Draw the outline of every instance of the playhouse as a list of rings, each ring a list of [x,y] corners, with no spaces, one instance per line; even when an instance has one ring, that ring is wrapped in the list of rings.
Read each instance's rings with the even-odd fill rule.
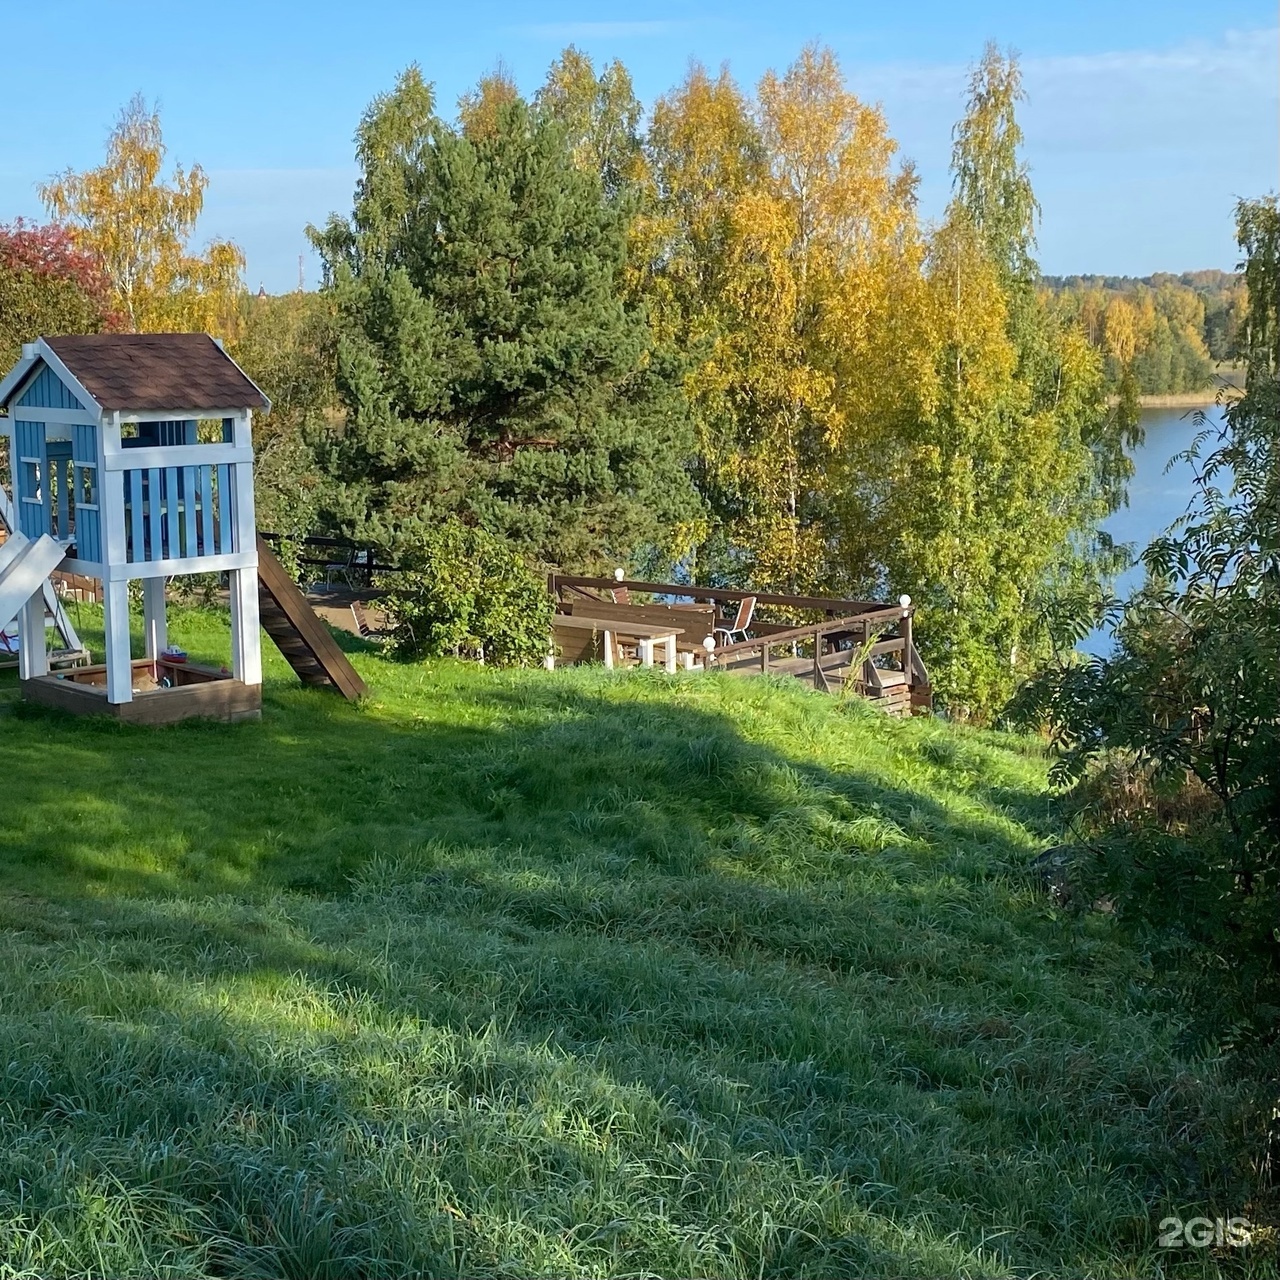
[[[104,334],[42,338],[23,347],[21,359],[0,383],[0,431],[7,440],[13,489],[9,539],[0,548],[0,614],[17,609],[21,687],[26,698],[74,712],[108,714],[139,723],[160,724],[195,716],[232,720],[256,717],[261,707],[259,552],[254,515],[252,420],[255,409],[270,409],[268,400],[214,339],[202,334]],[[230,670],[194,666],[167,644],[165,586],[171,577],[210,572],[228,573],[233,655]],[[101,580],[105,631],[105,664],[51,671],[45,641],[48,574],[55,568]],[[129,584],[136,579],[142,587],[146,655],[135,659],[130,651]]]

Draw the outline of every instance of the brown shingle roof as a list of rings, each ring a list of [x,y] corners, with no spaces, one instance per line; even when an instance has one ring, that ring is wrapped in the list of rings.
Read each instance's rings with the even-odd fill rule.
[[[46,338],[47,344],[104,410],[207,410],[270,407],[262,393],[210,337],[204,334],[101,334]]]

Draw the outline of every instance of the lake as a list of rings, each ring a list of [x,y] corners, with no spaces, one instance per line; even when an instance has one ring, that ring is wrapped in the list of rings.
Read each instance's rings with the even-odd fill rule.
[[[1142,409],[1145,442],[1131,453],[1135,471],[1129,485],[1129,504],[1112,515],[1102,526],[1117,542],[1132,543],[1134,554],[1140,554],[1150,541],[1185,513],[1194,493],[1193,469],[1186,461],[1169,465],[1174,456],[1186,450],[1204,427],[1195,421],[1198,408],[1207,415],[1209,426],[1222,422],[1222,408],[1210,403],[1201,406]],[[1089,654],[1105,655],[1112,650],[1111,633],[1096,630],[1078,646]],[[1115,591],[1122,599],[1142,583],[1143,569],[1139,564],[1118,579]]]

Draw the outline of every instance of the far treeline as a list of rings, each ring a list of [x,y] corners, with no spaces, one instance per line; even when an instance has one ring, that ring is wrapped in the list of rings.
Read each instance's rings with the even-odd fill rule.
[[[101,168],[56,176],[41,190],[52,224],[0,233],[0,341],[6,361],[31,334],[99,329],[204,329],[219,334],[272,398],[273,412],[256,423],[260,523],[294,537],[323,531],[371,543],[438,584],[505,559],[504,590],[547,570],[613,571],[841,597],[914,598],[919,636],[942,702],[953,714],[986,719],[1079,628],[1122,561],[1097,528],[1125,499],[1128,446],[1138,438],[1136,387],[1190,386],[1231,339],[1212,290],[1170,281],[1043,284],[1034,249],[1039,209],[1021,150],[1019,65],[991,45],[974,68],[953,143],[951,203],[936,226],[918,216],[915,168],[901,159],[882,111],[854,94],[830,50],[811,45],[784,72],[765,74],[753,91],[700,67],[644,110],[621,63],[600,68],[569,47],[529,98],[499,69],[446,113],[417,66],[371,103],[355,132],[359,176],[351,212],[308,232],[324,263],[321,290],[257,298],[242,287],[243,256],[233,243],[188,248],[207,180],[198,166],[167,171],[159,118],[139,97],[121,115]],[[453,647],[483,642],[460,627]]]
[[[1248,301],[1242,274],[1206,269],[1180,274],[1158,273],[1148,277],[1086,276],[1042,276],[1041,285],[1059,305],[1077,320],[1092,346],[1103,354],[1108,384],[1118,392],[1127,375],[1132,377],[1138,395],[1179,395],[1214,388],[1219,366],[1241,360],[1240,332]]]

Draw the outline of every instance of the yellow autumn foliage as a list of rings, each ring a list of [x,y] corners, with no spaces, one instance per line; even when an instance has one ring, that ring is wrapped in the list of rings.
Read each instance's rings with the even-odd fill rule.
[[[110,283],[113,307],[123,327],[136,332],[205,332],[231,340],[237,337],[244,257],[234,242],[212,241],[202,254],[189,251],[189,240],[202,210],[208,179],[201,167],[176,165],[167,182],[163,175],[166,153],[159,116],[138,95],[127,105],[109,137],[104,164],[81,173],[68,170],[41,186],[40,194],[52,219],[69,228],[79,248],[98,259]]]
[[[729,554],[748,567],[760,586],[811,590],[831,582],[840,557],[831,552],[843,509],[837,500],[856,450],[851,445],[893,386],[925,367],[915,306],[900,321],[901,307],[917,289],[923,252],[914,212],[914,176],[909,168],[894,168],[896,150],[882,113],[848,90],[833,54],[816,46],[807,48],[783,75],[766,74],[751,103],[724,71],[715,80],[699,67],[655,109],[651,139],[656,190],[654,295],[659,324],[700,357],[687,383],[699,412],[700,444],[710,493],[725,506]]]

